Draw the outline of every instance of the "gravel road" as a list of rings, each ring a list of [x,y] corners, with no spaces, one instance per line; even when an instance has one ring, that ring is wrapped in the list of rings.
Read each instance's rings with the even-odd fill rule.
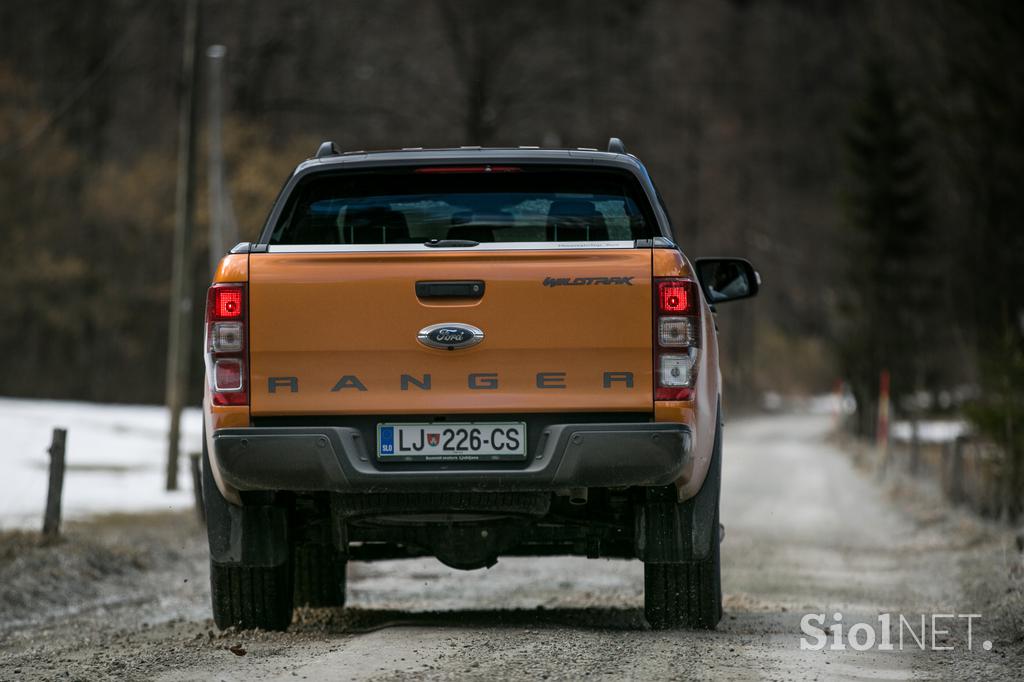
[[[193,518],[175,514],[111,517],[69,527],[66,541],[55,547],[38,547],[32,536],[9,533],[0,537],[0,679],[290,680],[295,679],[577,679],[581,677],[616,679],[1019,679],[1024,665],[1021,587],[1024,564],[1010,534],[891,487],[882,488],[852,467],[848,458],[828,441],[829,418],[809,416],[774,416],[738,420],[726,426],[723,519],[726,528],[723,561],[726,616],[717,632],[656,632],[645,629],[642,614],[642,566],[639,562],[512,558],[484,571],[456,572],[431,559],[351,565],[348,610],[300,610],[289,633],[217,632],[209,619],[205,543]],[[893,650],[802,650],[800,621],[805,613],[825,614],[824,627],[833,626],[838,611],[844,633],[860,621],[880,632],[878,614],[894,614]],[[928,617],[924,652],[907,633],[901,651],[896,626],[901,613],[920,637],[921,613]],[[969,650],[965,618],[939,619],[935,643],[953,650],[931,651],[932,614],[974,614]]]

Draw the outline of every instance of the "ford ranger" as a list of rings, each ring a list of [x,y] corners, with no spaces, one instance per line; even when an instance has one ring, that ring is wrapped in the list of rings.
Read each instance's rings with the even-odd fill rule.
[[[652,628],[714,628],[721,618],[719,497],[722,453],[720,378],[714,305],[756,295],[760,278],[745,259],[688,259],[675,243],[667,211],[644,166],[613,137],[608,149],[469,148],[340,153],[329,141],[290,175],[256,242],[239,244],[220,262],[207,298],[204,347],[205,366],[203,488],[209,539],[213,614],[218,627],[287,629],[295,605],[343,606],[347,562],[431,556],[452,567],[469,570],[492,566],[500,556],[570,555],[638,559],[645,563],[645,617]]]

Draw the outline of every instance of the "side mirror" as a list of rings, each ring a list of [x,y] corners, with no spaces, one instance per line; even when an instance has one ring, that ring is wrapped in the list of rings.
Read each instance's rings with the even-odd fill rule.
[[[761,283],[760,275],[747,260],[738,258],[699,258],[694,261],[695,272],[708,302],[712,305],[756,296]]]

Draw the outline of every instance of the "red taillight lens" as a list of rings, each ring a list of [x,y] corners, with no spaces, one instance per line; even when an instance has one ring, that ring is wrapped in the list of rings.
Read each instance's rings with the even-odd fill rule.
[[[683,278],[655,278],[656,289],[654,319],[654,348],[655,400],[692,400],[696,378],[700,341],[700,297],[696,282]]]
[[[248,395],[248,391],[244,390],[236,392],[213,392],[211,395],[213,404],[220,406],[246,406],[249,404]]]
[[[658,299],[660,312],[680,314],[696,314],[698,298],[697,299],[696,283],[688,280],[663,280],[658,282]]]
[[[214,319],[221,320],[236,319],[242,317],[243,313],[243,289],[240,287],[228,286],[216,286],[211,288],[213,303],[212,307],[213,311]]]
[[[219,359],[215,361],[214,384],[215,389],[219,391],[238,391],[243,388],[242,365],[241,359]]]
[[[655,390],[655,400],[664,401],[688,400],[692,398],[693,389],[689,388],[673,388],[657,387]]]
[[[205,353],[207,374],[213,405],[248,405],[247,338],[245,311],[247,298],[245,284],[215,284],[209,288],[207,301]]]

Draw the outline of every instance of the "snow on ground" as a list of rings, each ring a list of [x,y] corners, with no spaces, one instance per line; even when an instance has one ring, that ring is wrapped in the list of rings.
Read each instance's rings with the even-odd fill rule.
[[[942,443],[954,441],[959,437],[970,434],[970,427],[964,420],[954,419],[946,419],[944,420],[921,420],[918,424],[918,437],[921,442],[928,443]],[[894,421],[891,427],[891,436],[893,440],[908,441],[912,439],[913,424],[908,421]]]
[[[182,418],[182,456],[179,461],[179,490],[170,494],[164,490],[164,474],[169,416],[165,408],[158,406],[110,405],[79,402],[0,398],[0,528],[24,528],[41,527],[47,488],[49,460],[48,449],[54,427],[68,428],[63,505],[63,518],[79,518],[101,513],[190,508],[194,503],[187,453],[201,449],[202,414],[199,408],[186,408]]]

